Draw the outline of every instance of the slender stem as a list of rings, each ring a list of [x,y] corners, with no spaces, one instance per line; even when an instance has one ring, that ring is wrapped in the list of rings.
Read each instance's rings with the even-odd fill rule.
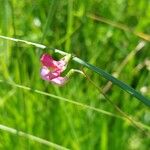
[[[76,69],[70,69],[66,76],[67,77],[69,78],[71,76],[75,73],[78,73],[84,76],[85,78],[85,73],[84,75],[83,71]]]
[[[96,67],[95,66],[88,63],[79,58],[74,55],[72,55],[73,59],[72,57],[73,61],[74,61],[87,68],[98,74],[104,78],[110,81],[114,84],[116,85],[128,93],[135,97],[140,101],[144,103],[145,105],[150,106],[150,101],[149,99],[145,97],[130,86],[114,77],[100,68]],[[47,46],[32,42],[27,41],[14,38],[7,37],[5,36],[1,36],[0,34],[0,38],[8,40],[11,40],[16,42],[20,42],[35,46],[42,49],[46,49],[53,50],[53,51],[62,55],[65,55],[70,54],[65,52],[64,51],[52,48],[48,48]]]
[[[38,137],[24,132],[16,130],[16,129],[10,127],[0,124],[0,130],[6,131],[13,134],[18,135],[21,137],[23,137],[37,142],[43,144],[54,148],[60,150],[69,150],[69,149],[54,143]]]
[[[30,45],[32,45],[39,48],[44,49],[46,48],[46,46],[41,44],[36,43],[24,40],[13,38],[0,35],[0,38],[7,40],[11,40],[12,41],[24,43]]]
[[[60,101],[68,102],[68,103],[76,105],[81,107],[85,109],[89,109],[97,112],[100,113],[110,116],[123,119],[123,120],[127,120],[126,119],[121,117],[121,116],[113,114],[114,113],[108,112],[107,111],[97,108],[81,103],[76,100],[72,100],[62,97],[55,95],[45,92],[35,89],[33,89],[29,87],[14,83],[15,82],[10,82],[2,80],[0,80],[0,83],[3,83],[8,84],[15,87],[25,90],[30,91],[32,91],[39,94],[51,97],[55,99],[62,100]]]
[[[19,88],[25,90],[34,92],[38,94],[46,96],[51,97],[58,100],[70,103],[71,104],[75,105],[82,108],[83,109],[88,109],[96,112],[102,114],[113,117],[126,121],[127,121],[127,118],[126,117],[111,113],[111,112],[103,110],[103,109],[92,107],[94,106],[87,105],[83,103],[81,103],[76,100],[71,100],[66,98],[51,94],[51,93],[44,92],[36,89],[33,89],[33,88],[18,84],[15,84],[17,83],[1,80],[0,79],[0,83],[3,83],[11,85],[11,86]],[[149,131],[150,131],[150,127],[140,122],[135,121],[135,123],[139,125],[145,129]]]
[[[87,14],[87,17],[93,20],[94,20],[105,23],[106,24],[114,27],[124,31],[129,32],[147,41],[150,41],[150,35],[147,34],[142,32],[136,32],[133,28],[129,28],[129,27],[125,25],[120,23],[114,22],[112,20],[104,18],[101,16],[97,16],[93,14]]]
[[[149,99],[145,97],[130,86],[114,77],[109,74],[100,68],[94,66],[88,63],[87,63],[79,58],[78,57],[74,57],[73,60],[77,62],[85,67],[86,67],[100,75],[104,78],[110,81],[115,84],[128,93],[135,97],[140,101],[144,103],[145,105],[150,106],[150,101]]]
[[[140,125],[136,123],[136,121],[124,112],[115,104],[106,96],[108,95],[105,95],[105,94],[100,87],[96,85],[94,81],[88,76],[84,70],[83,71],[84,73],[89,82],[95,87],[96,87],[96,88],[99,92],[99,93],[103,95],[108,102],[121,114],[128,120],[138,129],[140,129],[140,131],[142,131],[144,133],[146,133],[145,130],[143,130],[143,129]]]

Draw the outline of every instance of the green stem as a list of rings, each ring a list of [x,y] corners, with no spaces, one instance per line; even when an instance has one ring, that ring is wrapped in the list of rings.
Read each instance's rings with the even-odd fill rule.
[[[119,80],[106,72],[100,68],[94,66],[73,55],[72,54],[72,59],[76,62],[89,69],[98,74],[104,78],[110,81],[114,84],[115,84],[122,89],[128,93],[135,97],[140,101],[144,103],[145,105],[150,106],[150,101],[149,99],[145,97],[134,89],[125,83]],[[48,49],[53,50],[53,51],[62,55],[67,55],[68,53],[62,51],[57,49],[52,48],[48,48],[47,46],[41,44],[35,43],[28,41],[18,39],[14,38],[12,38],[0,35],[0,38],[7,40],[9,40],[22,43],[29,44],[27,45],[32,45],[39,48],[44,49]]]
[[[145,105],[150,106],[150,101],[149,99],[145,97],[130,86],[114,77],[100,68],[94,66],[90,64],[75,56],[72,56],[72,59],[76,62],[89,69],[93,71],[101,76],[106,79],[110,81],[114,84],[116,85],[128,93],[135,97],[140,101],[144,103]],[[57,49],[51,49],[55,51],[54,52],[58,53],[62,55],[66,55],[67,53]]]
[[[94,66],[88,63],[87,63],[79,58],[78,57],[74,57],[73,60],[77,62],[85,67],[86,67],[100,75],[106,79],[110,81],[115,84],[128,93],[135,97],[142,102],[148,106],[150,106],[150,101],[149,99],[145,97],[130,86],[114,77],[109,74],[100,68]]]
[[[66,77],[68,77],[68,78],[74,74],[74,73],[78,73],[84,76],[85,77],[84,73],[80,70],[76,69],[70,69],[67,74]]]

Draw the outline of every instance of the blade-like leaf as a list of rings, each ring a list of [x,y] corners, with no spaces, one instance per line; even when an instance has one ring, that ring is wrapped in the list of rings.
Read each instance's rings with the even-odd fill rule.
[[[134,89],[125,83],[119,80],[111,75],[100,68],[94,66],[88,63],[87,63],[79,58],[75,57],[74,56],[73,60],[84,66],[97,73],[106,79],[110,81],[121,88],[122,89],[138,99],[139,100],[148,106],[150,106],[150,101],[149,99],[145,97]]]
[[[36,136],[32,135],[31,134],[16,130],[16,129],[10,127],[0,124],[0,130],[2,130],[12,134],[17,135],[21,137],[23,137],[31,140],[42,144],[45,145],[46,145],[58,150],[69,150],[69,149],[54,143],[49,141]]]
[[[74,56],[73,59],[76,62],[84,66],[85,67],[86,67],[92,71],[95,72],[100,75],[104,78],[110,81],[114,84],[116,85],[133,96],[137,98],[137,99],[145,104],[145,105],[150,106],[150,101],[149,99],[145,97],[134,89],[125,83],[119,80],[103,70],[104,69],[99,68],[88,63],[79,58]],[[32,42],[19,39],[13,38],[8,37],[0,35],[0,38],[7,40],[11,40],[12,41],[24,43],[30,45],[32,45],[39,48],[44,49],[48,49],[53,50],[53,51],[62,55],[65,55],[69,53],[64,52],[64,51],[52,48],[48,48],[47,46],[41,44],[35,43]]]

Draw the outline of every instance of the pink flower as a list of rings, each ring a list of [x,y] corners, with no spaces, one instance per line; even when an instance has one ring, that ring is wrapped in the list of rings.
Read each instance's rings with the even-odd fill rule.
[[[61,73],[66,69],[68,62],[68,57],[65,56],[65,57],[58,61],[54,60],[51,55],[47,54],[43,54],[40,60],[42,64],[41,75],[42,79],[56,84],[59,85],[63,85],[67,82],[68,78],[66,77],[61,77]]]

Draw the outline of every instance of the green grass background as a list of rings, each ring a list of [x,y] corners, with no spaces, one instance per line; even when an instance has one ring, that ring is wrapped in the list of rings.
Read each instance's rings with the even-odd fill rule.
[[[140,0],[136,1],[130,0],[35,0],[0,0],[0,34],[5,36],[14,37],[43,44],[51,47],[58,48],[70,53],[74,53],[79,57],[88,62],[103,69],[111,74],[117,71],[120,65],[142,40],[132,32],[124,31],[110,25],[91,19],[86,15],[94,14],[123,24],[137,32],[143,32],[150,35],[150,1],[146,0]],[[36,93],[33,91],[27,91],[4,83],[0,83],[0,123],[14,128],[26,132],[71,149],[95,150],[116,150],[120,149],[125,150],[147,150],[150,146],[150,136],[144,135],[130,123],[119,119],[95,112],[89,109],[84,109],[69,103]],[[111,112],[114,114],[119,114],[115,108],[107,102],[89,81],[80,75],[76,74],[71,79],[64,87],[58,87],[42,80],[39,74],[41,65],[39,60],[43,50],[28,45],[0,39],[0,79],[8,81],[12,80],[16,83],[69,99]],[[147,89],[143,94],[150,98],[150,64],[146,60],[150,59],[150,46],[149,41],[145,41],[145,46],[138,52],[130,58],[128,62],[123,68],[118,78],[139,91],[144,87]],[[114,85],[107,93],[107,96],[122,110],[137,120],[149,126],[150,124],[150,113],[149,108]],[[29,149],[41,150],[54,149],[25,138],[0,130],[0,149],[5,150],[31,150]],[[99,87],[103,88],[108,82],[93,72],[85,70],[90,77]],[[81,69],[81,66],[72,61],[68,68],[74,68]],[[61,58],[60,54],[55,58]]]

